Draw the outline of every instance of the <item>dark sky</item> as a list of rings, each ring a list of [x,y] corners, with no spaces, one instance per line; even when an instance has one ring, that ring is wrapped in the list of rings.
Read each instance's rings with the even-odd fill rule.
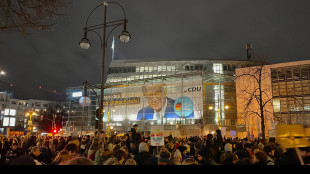
[[[253,52],[259,55],[269,55],[271,63],[276,63],[309,59],[310,41],[310,0],[304,0],[218,0],[117,0],[124,7],[129,21],[127,28],[133,38],[126,44],[121,43],[117,38],[121,31],[122,26],[113,32],[116,42],[115,59],[136,59],[189,58],[224,59],[246,60],[245,44],[249,42],[253,44]],[[70,14],[73,18],[58,17],[50,22],[57,22],[53,31],[32,31],[30,36],[23,35],[17,32],[0,32],[0,69],[7,71],[7,76],[0,79],[8,84],[13,83],[13,88],[0,82],[0,90],[14,90],[16,98],[27,99],[32,98],[46,100],[60,99],[60,95],[47,91],[56,89],[60,93],[65,94],[66,87],[80,86],[86,80],[92,83],[100,83],[102,52],[100,48],[100,40],[95,34],[89,33],[88,37],[93,45],[87,50],[81,49],[78,44],[83,36],[83,30],[87,16],[94,7],[103,2],[102,0],[78,0],[68,7],[60,11]],[[112,5],[108,7],[108,20],[122,19],[123,15],[121,9],[117,6]],[[90,18],[89,25],[103,23],[103,7],[96,10]],[[106,71],[111,60],[111,37],[108,42],[106,58]],[[41,84],[44,90],[38,90]]]

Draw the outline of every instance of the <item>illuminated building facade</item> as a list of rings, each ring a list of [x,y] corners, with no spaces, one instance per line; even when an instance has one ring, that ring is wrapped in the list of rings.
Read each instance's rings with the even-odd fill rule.
[[[262,69],[262,83],[261,83],[263,94],[263,98],[265,121],[266,130],[265,135],[269,136],[270,131],[274,130],[275,126],[279,124],[292,125],[296,124],[303,125],[309,132],[310,124],[310,91],[309,87],[310,83],[310,60],[306,60],[304,61],[300,61],[267,65],[262,66],[264,67],[250,67],[237,69],[236,72],[237,77],[242,77],[236,80],[237,109],[238,117],[237,124],[245,126],[244,134],[239,134],[239,136],[246,136],[254,135],[254,137],[258,137],[261,131],[261,119],[255,115],[256,113],[260,114],[259,108],[260,108],[259,104],[254,100],[250,104],[248,103],[250,96],[244,93],[245,89],[249,95],[253,91],[258,89],[258,83],[252,78],[245,77],[241,74],[252,74],[259,69]]]
[[[151,125],[164,125],[167,136],[171,133],[176,136],[185,136],[204,134],[214,131],[220,126],[225,127],[227,132],[231,129],[235,129],[237,112],[236,107],[235,78],[235,69],[238,68],[252,66],[253,62],[248,61],[195,59],[185,60],[158,60],[154,61],[142,60],[113,60],[109,68],[105,85],[104,96],[104,114],[103,121],[105,130],[108,123],[112,125],[115,132],[127,131],[131,128],[133,124],[138,124],[141,131],[148,131]],[[67,132],[80,131],[84,134],[96,130],[96,120],[95,113],[97,108],[99,108],[98,96],[100,96],[100,90],[96,89],[92,90],[88,88],[87,93],[91,100],[90,106],[83,107],[79,104],[79,100],[83,95],[83,86],[67,88],[67,106],[69,117],[67,124]]]

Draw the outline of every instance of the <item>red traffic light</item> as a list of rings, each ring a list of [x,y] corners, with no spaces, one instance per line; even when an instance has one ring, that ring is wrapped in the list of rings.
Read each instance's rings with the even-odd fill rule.
[[[40,84],[39,89],[42,89],[42,86]]]

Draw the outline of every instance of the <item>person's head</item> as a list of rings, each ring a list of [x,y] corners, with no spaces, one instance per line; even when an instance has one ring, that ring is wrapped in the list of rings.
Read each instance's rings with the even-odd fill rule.
[[[263,151],[264,147],[264,145],[260,142],[258,145],[258,149],[261,151]]]
[[[194,160],[196,159],[190,158],[186,158],[182,163],[182,165],[198,165],[198,161]]]
[[[264,146],[263,151],[269,156],[273,156],[273,148],[272,150],[271,146]]]
[[[38,157],[41,153],[39,147],[35,146],[33,146],[32,148],[31,146],[30,154],[32,154]]]
[[[165,84],[154,84],[152,85],[146,85],[142,87],[144,97],[145,97],[150,107],[154,109],[157,112],[161,111],[162,107],[166,104],[162,102],[166,102],[165,97],[166,99],[167,89]],[[165,100],[162,100],[163,99]]]
[[[104,139],[105,137],[105,132],[104,131],[100,131],[98,132],[99,136],[99,139]]]
[[[207,155],[205,151],[201,150],[199,151],[198,152],[198,153],[197,157],[199,161],[201,161],[207,158]]]
[[[137,165],[136,161],[133,159],[128,159],[125,163],[125,165]]]
[[[12,161],[12,165],[42,165],[37,161],[35,160],[31,157],[27,155],[24,155],[20,156],[16,158]]]
[[[265,152],[263,151],[258,151],[258,152],[254,154],[254,161],[252,162],[256,163],[257,162],[262,163],[266,163],[267,161],[267,156]]]
[[[77,150],[77,146],[75,144],[71,143],[72,144],[67,144],[64,149],[65,150],[69,151],[70,156],[74,156],[75,155]]]
[[[252,149],[252,147],[250,143],[245,143],[244,147],[249,153]]]
[[[228,143],[224,146],[225,153],[226,152],[232,152],[232,144]]]
[[[61,150],[63,151],[60,151],[56,157],[55,156],[54,162],[58,162],[63,163],[67,162],[71,157],[69,153],[69,151],[65,150]]]
[[[251,165],[251,159],[249,158],[243,158],[239,160],[234,164],[239,165]]]
[[[122,150],[118,150],[114,152],[113,157],[118,160],[121,165],[126,158],[126,155],[124,151]]]
[[[149,152],[149,147],[148,146],[145,142],[141,142],[139,145],[139,152]]]
[[[134,127],[133,128],[136,130],[138,129],[138,125],[136,124],[132,126]]]
[[[129,150],[127,146],[123,146],[119,149],[122,150],[125,152],[126,156],[128,156],[129,152]]]
[[[236,145],[236,149],[243,149],[244,147],[243,143],[242,142],[238,142]]]
[[[163,148],[160,152],[160,158],[162,158],[169,159],[169,161],[171,157],[171,153],[165,148]]]
[[[182,155],[180,151],[178,150],[180,149],[176,149],[176,151],[175,151],[173,156],[173,160],[175,164],[177,163],[181,163],[182,161]]]
[[[12,145],[12,149],[15,150],[18,148],[18,143],[13,143]]]
[[[196,142],[194,145],[194,149],[198,151],[201,149],[202,149],[202,142],[200,141]]]
[[[69,165],[95,165],[95,163],[91,160],[85,157],[76,157],[78,158],[74,158],[70,160],[65,164]]]

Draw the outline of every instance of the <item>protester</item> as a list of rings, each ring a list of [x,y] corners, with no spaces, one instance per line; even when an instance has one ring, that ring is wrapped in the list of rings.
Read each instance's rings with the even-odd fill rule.
[[[125,152],[121,150],[116,150],[118,151],[114,152],[113,156],[107,160],[105,162],[103,165],[122,165],[126,158],[126,156]]]
[[[67,165],[71,160],[70,164],[78,164],[83,161],[88,164],[103,165],[198,165],[276,165],[301,165],[301,161],[297,154],[299,153],[305,165],[310,163],[310,157],[309,147],[301,148],[296,152],[295,148],[284,149],[278,144],[277,139],[269,142],[264,142],[260,139],[256,139],[251,141],[246,138],[231,137],[225,138],[221,138],[221,132],[217,131],[215,135],[209,134],[205,136],[179,137],[173,137],[171,134],[163,138],[165,142],[164,146],[151,146],[151,138],[145,131],[142,138],[135,124],[131,131],[122,136],[118,136],[111,134],[108,139],[103,131],[99,131],[93,136],[71,136],[65,137],[57,136],[51,137],[46,135],[6,136],[0,136],[0,165],[19,165],[22,163],[34,165]],[[80,157],[85,157],[90,160],[81,159]],[[77,158],[79,158],[76,162],[73,161]]]
[[[128,159],[125,163],[124,165],[137,165],[136,161],[133,159]]]
[[[69,161],[71,157],[69,151],[65,150],[61,150],[63,151],[60,151],[53,161],[52,164],[53,165],[65,165],[67,161],[68,162]]]
[[[95,163],[91,160],[85,157],[79,157],[72,159],[67,162],[66,165],[95,165]]]

